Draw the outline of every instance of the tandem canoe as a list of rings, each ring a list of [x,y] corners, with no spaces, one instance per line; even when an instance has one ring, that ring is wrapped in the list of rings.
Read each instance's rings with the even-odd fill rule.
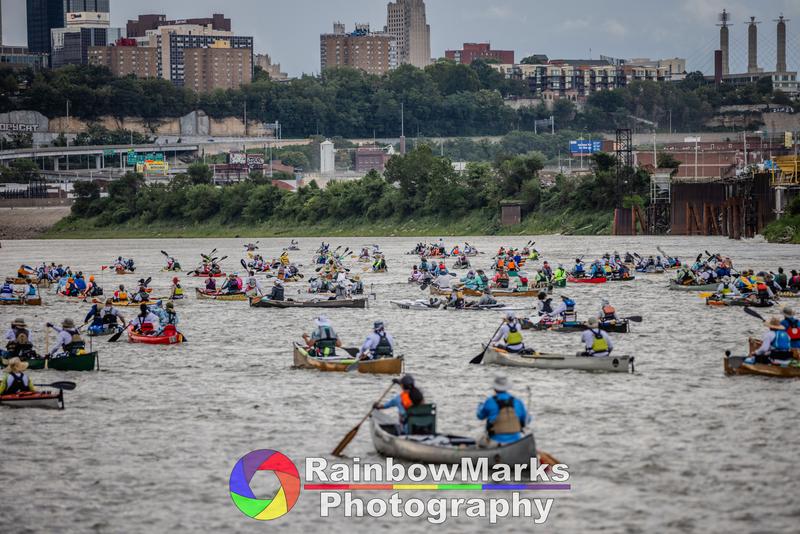
[[[51,286],[51,281],[48,279],[41,279],[25,278],[17,277],[12,279],[11,283],[15,285],[24,285],[33,284],[38,286],[41,288],[47,288]]]
[[[190,277],[209,278],[217,278],[227,276],[226,273],[217,273],[213,274],[207,273],[200,273],[196,271],[194,271],[190,273],[192,274],[188,274],[186,275]]]
[[[91,371],[99,368],[97,351],[83,354],[67,356],[59,358],[33,358],[26,360],[31,370],[41,370],[46,369],[62,371],[74,371],[78,372]]]
[[[216,300],[223,301],[247,301],[248,299],[247,295],[243,292],[239,293],[228,293],[208,292],[199,288],[196,288],[196,295],[198,299]]]
[[[135,343],[159,345],[169,345],[178,344],[183,342],[183,335],[179,332],[169,335],[146,335],[138,334],[130,330],[128,334],[130,344],[131,343]]]
[[[582,332],[589,328],[587,323],[580,322],[568,322],[546,323],[544,322],[534,323],[524,318],[521,323],[523,330],[535,330],[567,333]],[[614,333],[626,333],[630,332],[630,322],[626,319],[622,319],[615,321],[603,322],[599,324],[601,330]]]
[[[345,308],[366,309],[367,299],[318,300],[300,301],[286,300],[282,301],[272,300],[262,297],[252,297],[249,299],[250,307],[287,309],[288,308]]]
[[[681,291],[715,291],[718,287],[719,284],[715,283],[711,284],[692,284],[688,285],[680,284],[674,281],[671,281],[668,287],[670,290]]]
[[[305,348],[295,342],[293,353],[293,364],[296,369],[315,369],[325,372],[347,372],[348,368],[357,362],[352,353],[357,353],[359,349],[337,349],[345,354],[332,358],[319,358],[309,355]],[[375,360],[365,360],[358,364],[357,372],[368,374],[401,374],[403,366],[403,356],[388,358],[383,358]]]
[[[58,409],[64,409],[63,390],[58,390],[57,392],[53,391],[21,392],[16,394],[4,395],[0,395],[0,405],[17,408],[35,408]]]
[[[706,299],[706,304],[710,306],[746,306],[756,308],[768,308],[774,306],[775,302],[771,301],[764,303],[757,300],[752,300],[746,297],[742,297],[728,298],[711,296]]]
[[[730,351],[727,351],[723,359],[723,366],[725,375],[729,376],[740,375],[754,375],[781,378],[800,378],[800,367],[791,366],[785,367],[776,365],[755,363],[751,364],[745,363],[746,356],[731,356]]]
[[[17,305],[38,306],[42,305],[42,299],[38,296],[34,298],[26,298],[21,296],[14,298],[0,298],[0,305]]]
[[[462,459],[469,458],[474,460],[487,459],[489,467],[496,465],[529,465],[532,459],[537,457],[534,435],[527,432],[520,440],[513,443],[489,447],[480,447],[474,438],[440,434],[432,435],[395,435],[395,425],[380,425],[372,416],[370,420],[372,440],[377,452],[386,457],[402,459],[412,462],[427,464],[460,464]]]
[[[487,347],[483,362],[489,364],[516,367],[524,367],[542,369],[575,370],[605,372],[634,372],[634,357],[624,356],[589,357],[565,354],[561,355],[557,354],[516,354],[494,347]]]
[[[533,289],[513,291],[498,289],[492,289],[492,295],[496,297],[535,297],[545,288],[532,290]],[[452,289],[440,289],[430,285],[430,294],[437,296],[450,296]],[[464,296],[471,296],[478,297],[483,294],[481,291],[469,289],[460,289]]]
[[[457,308],[450,306],[446,308],[441,308],[438,305],[434,306],[427,301],[421,300],[411,301],[413,300],[393,301],[389,302],[398,308],[406,310],[430,310],[445,309],[449,311],[499,311],[503,312],[514,311],[523,311],[532,309],[532,306],[510,306],[503,304],[481,306],[477,305],[467,307]]]
[[[588,278],[588,277],[577,278],[573,276],[569,276],[567,280],[570,283],[593,284],[600,284],[605,283],[609,280],[607,278],[603,277]]]

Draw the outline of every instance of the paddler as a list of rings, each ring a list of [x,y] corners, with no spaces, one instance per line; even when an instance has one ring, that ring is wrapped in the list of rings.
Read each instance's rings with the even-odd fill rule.
[[[0,286],[0,299],[11,299],[15,298],[14,289],[11,278],[6,278],[5,282],[1,288]]]
[[[553,313],[552,302],[552,298],[548,297],[547,292],[541,291],[538,295],[537,309],[539,317],[547,315],[548,316]]]
[[[31,336],[24,319],[20,318],[16,318],[12,322],[10,327],[5,336],[6,346],[6,355],[21,356],[32,351]]]
[[[483,290],[480,298],[478,302],[478,306],[493,306],[497,305],[497,301],[492,295],[492,289],[487,287],[483,289]]]
[[[171,292],[170,299],[182,299],[184,296],[184,292],[178,277],[174,277],[172,280]]]
[[[789,306],[783,308],[784,319],[780,323],[785,327],[787,334],[790,339],[792,349],[800,349],[800,320],[794,316],[794,310]]]
[[[276,279],[273,284],[271,291],[267,297],[268,300],[283,301],[285,300],[285,293],[282,280]]]
[[[118,289],[114,293],[114,302],[126,302],[129,300],[127,291],[125,289],[124,285],[120,285]]]
[[[731,297],[741,295],[736,287],[731,281],[730,276],[724,276],[721,281],[717,288],[716,293],[724,297]]]
[[[607,299],[602,299],[601,304],[601,308],[600,312],[598,316],[600,322],[604,323],[615,322],[619,320],[616,314],[616,309],[611,305]]]
[[[772,317],[766,323],[768,329],[762,337],[762,342],[760,347],[750,355],[755,357],[755,363],[767,364],[784,365],[788,364],[792,357],[792,345],[791,340],[786,330],[779,317]]]
[[[163,311],[163,315],[159,315],[160,327],[156,335],[174,335],[177,331],[177,326],[179,321],[177,313],[175,311],[174,302],[168,301]]]
[[[504,323],[491,341],[493,345],[512,353],[518,353],[524,350],[524,346],[522,334],[522,327],[513,312],[508,312],[504,319]]]
[[[148,305],[144,303],[140,305],[140,313],[131,322],[132,327],[138,334],[147,335],[152,335],[159,330],[159,318],[149,309]]]
[[[513,443],[521,439],[523,429],[531,422],[523,402],[511,395],[508,391],[512,385],[506,376],[496,376],[492,386],[494,393],[478,406],[476,417],[486,421],[486,433],[478,442],[484,446],[493,446],[497,444]]]
[[[376,321],[373,326],[373,332],[368,335],[361,347],[358,356],[361,359],[367,359],[371,360],[385,358],[392,358],[394,351],[394,340],[392,336],[385,331],[385,326],[383,321]]]
[[[595,357],[605,357],[609,355],[613,349],[613,344],[610,338],[606,332],[599,328],[599,320],[595,317],[590,317],[587,323],[588,328],[582,333],[582,340],[585,347],[585,352],[581,355]]]
[[[254,271],[250,270],[248,274],[245,290],[246,295],[251,297],[263,294],[263,290],[260,283],[256,277]]]
[[[575,310],[576,304],[574,300],[567,296],[561,296],[562,302],[550,314],[550,319],[560,319],[566,322],[573,322],[577,320],[577,315]]]
[[[83,292],[83,296],[87,297],[93,297],[98,296],[103,294],[103,290],[96,284],[94,275],[90,275],[88,282],[84,291]]]
[[[559,264],[557,268],[552,275],[552,280],[553,284],[558,286],[566,284],[567,278],[567,273],[563,266],[563,264]]]
[[[46,327],[54,329],[58,333],[55,344],[49,353],[50,358],[60,353],[65,356],[79,354],[83,351],[85,344],[73,320],[69,318],[63,320],[60,328],[52,323],[46,323]]]
[[[384,403],[374,403],[373,408],[377,410],[385,410],[393,407],[398,409],[399,425],[403,433],[407,434],[409,430],[407,412],[408,408],[419,406],[424,404],[424,395],[416,386],[412,375],[407,374],[399,379],[393,379],[393,384],[399,384],[402,389],[401,393]]]
[[[206,280],[205,285],[205,289],[207,293],[216,293],[216,283],[215,278],[210,277]]]
[[[7,366],[3,370],[2,382],[0,380],[0,395],[7,395],[16,394],[25,391],[35,392],[35,387],[28,377],[24,372],[29,366],[28,362],[21,361],[19,357],[14,357],[7,360],[2,360],[2,363]]]
[[[444,308],[447,309],[447,308],[462,309],[465,307],[465,302],[463,292],[458,288],[453,287],[451,290],[448,300],[445,304]]]
[[[333,328],[327,316],[321,315],[314,319],[315,327],[310,336],[304,333],[302,336],[305,342],[308,351],[317,357],[323,358],[336,357],[336,347],[342,347],[342,344],[337,334]]]
[[[84,323],[87,323],[91,320],[89,331],[96,334],[101,333],[111,326],[116,325],[118,318],[124,325],[125,319],[113,305],[113,299],[106,299],[104,308],[99,308],[97,304],[94,304],[85,318]]]
[[[585,276],[585,269],[582,261],[580,258],[576,258],[572,273],[575,278],[581,278]]]

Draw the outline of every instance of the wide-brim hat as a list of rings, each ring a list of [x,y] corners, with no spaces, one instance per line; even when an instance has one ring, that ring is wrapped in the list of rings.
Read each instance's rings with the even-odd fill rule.
[[[74,328],[75,324],[73,320],[69,318],[67,318],[62,321],[62,328]]]
[[[782,312],[786,317],[790,317],[794,315],[794,311],[792,307],[787,306],[783,308]]]
[[[500,376],[494,377],[493,384],[493,389],[498,392],[506,392],[511,386],[510,380],[505,376]]]
[[[590,317],[587,322],[588,326],[592,328],[596,328],[599,324],[599,320],[595,317]]]
[[[12,321],[11,326],[14,327],[26,328],[28,326],[23,318],[17,318]]]
[[[166,309],[172,310],[173,308],[174,310],[174,303],[172,301],[168,301],[166,305]]]
[[[373,325],[373,330],[377,330],[376,331],[384,328],[385,327],[385,323],[382,321],[375,321]]]
[[[4,372],[17,373],[25,371],[29,366],[28,362],[22,361],[17,357],[15,357],[7,360],[3,358],[2,363],[7,366],[3,370]]]
[[[781,324],[781,320],[778,316],[774,316],[769,319],[766,324],[769,329],[774,330],[785,330],[785,327]]]
[[[319,315],[321,316],[316,317],[314,321],[315,325],[318,326],[330,326],[330,321],[328,317],[324,315]]]

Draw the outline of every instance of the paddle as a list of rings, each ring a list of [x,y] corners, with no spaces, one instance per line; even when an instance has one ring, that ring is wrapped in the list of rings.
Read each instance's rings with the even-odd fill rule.
[[[628,316],[630,317],[625,317],[622,319],[627,320],[633,322],[640,323],[643,321],[643,317],[641,316]]]
[[[491,341],[497,334],[505,323],[504,320],[492,336],[489,341],[484,347],[481,353],[474,358],[468,363],[473,364],[478,364],[482,363],[486,350],[490,347]]]
[[[337,456],[341,456],[341,454],[357,434],[361,426],[370,416],[375,409],[374,405],[380,403],[383,399],[391,390],[395,386],[393,381],[388,388],[384,392],[379,399],[375,402],[369,411],[355,427],[348,432],[333,451],[331,455]]]
[[[168,253],[163,250],[160,251],[164,256],[169,257]]]
[[[124,332],[131,326],[131,322],[129,324],[125,326],[118,332],[111,336],[108,340],[109,343],[114,343],[119,340],[119,339]]]
[[[762,321],[762,322],[766,322],[766,319],[756,311],[750,307],[746,306],[745,308],[744,306],[744,312]]]
[[[58,389],[70,391],[76,389],[76,383],[69,381],[61,381],[48,384],[35,384],[36,387],[50,387]]]
[[[240,262],[242,266],[245,270],[249,270],[248,269],[247,265],[244,259],[240,259]]]

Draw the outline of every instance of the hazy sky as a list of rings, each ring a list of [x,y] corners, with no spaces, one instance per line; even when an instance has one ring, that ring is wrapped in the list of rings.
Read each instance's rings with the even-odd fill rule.
[[[767,70],[775,69],[775,20],[781,13],[793,21],[788,23],[788,63],[791,70],[800,70],[800,0],[569,0],[562,2],[531,0],[427,0],[427,16],[431,28],[432,56],[441,57],[445,49],[458,48],[464,42],[490,42],[494,48],[515,50],[518,59],[533,53],[543,53],[555,58],[598,56],[602,54],[618,57],[686,57],[691,70],[713,70],[713,50],[718,46],[717,15],[725,7],[732,13],[731,46],[731,70],[742,71],[746,64],[747,29],[744,23],[752,14],[763,22],[759,27],[759,64]],[[355,22],[369,22],[375,30],[385,25],[386,1],[380,0],[175,0],[112,0],[112,22],[124,28],[126,20],[142,13],[164,13],[171,19],[206,16],[221,11],[231,18],[235,33],[255,36],[256,52],[267,52],[292,75],[319,71],[319,33],[331,31],[334,20],[345,22],[349,31]],[[25,0],[0,0],[3,4],[3,31],[5,44],[25,44]]]

